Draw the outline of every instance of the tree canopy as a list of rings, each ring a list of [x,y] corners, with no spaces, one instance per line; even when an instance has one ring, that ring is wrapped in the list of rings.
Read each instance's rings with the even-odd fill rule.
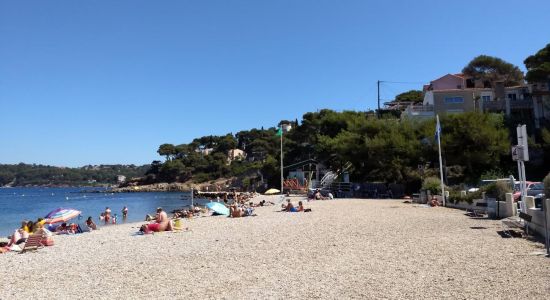
[[[66,185],[72,186],[106,184],[113,184],[117,183],[117,175],[124,175],[129,179],[133,177],[142,177],[150,167],[149,165],[142,166],[128,165],[104,165],[92,166],[90,165],[79,168],[69,168],[41,165],[20,163],[14,165],[4,164],[0,165],[0,186],[6,185],[10,184],[14,186],[39,185],[49,185],[53,186]]]
[[[540,50],[534,55],[528,57],[523,61],[527,69],[526,80],[531,83],[541,82],[545,82],[550,81],[550,44],[547,44],[544,48]]]
[[[396,96],[395,99],[397,101],[410,101],[416,103],[423,102],[423,98],[422,91],[418,90],[409,90],[409,91],[402,93]]]
[[[437,174],[439,166],[436,143],[434,138],[435,120],[418,121],[394,118],[379,119],[364,112],[352,111],[337,112],[328,109],[304,114],[301,122],[293,122],[296,126],[283,136],[285,165],[289,165],[309,159],[314,159],[334,170],[341,170],[346,164],[351,164],[350,175],[354,182],[375,181],[390,183],[403,183],[409,186],[420,187],[421,181],[418,165],[428,165],[427,174]],[[222,177],[234,177],[244,178],[243,182],[251,183],[258,182],[260,177],[269,185],[277,186],[280,180],[279,139],[276,135],[276,126],[266,129],[251,129],[221,136],[208,136],[195,139],[190,143],[175,146],[176,152],[173,159],[152,167],[148,176],[154,176],[157,181],[184,181],[192,179],[197,182],[213,180]],[[497,170],[510,170],[509,155],[510,142],[509,133],[501,114],[465,113],[441,117],[443,146],[447,183],[476,182],[482,175]],[[232,147],[241,148],[246,154],[245,160],[229,162],[227,152]],[[206,154],[198,150],[212,147],[212,152]]]
[[[494,82],[503,81],[505,86],[514,86],[523,83],[523,73],[518,67],[499,58],[485,55],[481,55],[476,57],[465,66],[462,71],[464,74],[472,77],[476,80],[481,80],[486,83],[488,83],[492,86],[494,86]]]

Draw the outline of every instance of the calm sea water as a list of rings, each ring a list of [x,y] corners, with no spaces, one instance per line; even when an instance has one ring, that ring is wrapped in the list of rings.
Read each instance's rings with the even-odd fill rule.
[[[189,194],[180,192],[138,193],[83,193],[83,191],[90,191],[91,188],[0,188],[0,236],[4,238],[20,226],[22,220],[35,220],[46,215],[51,211],[59,207],[72,208],[82,211],[83,219],[74,221],[84,222],[88,216],[92,216],[95,222],[100,225],[98,218],[100,214],[107,206],[111,208],[113,214],[118,213],[118,222],[122,224],[122,208],[127,205],[129,212],[126,222],[144,221],[146,214],[154,214],[157,207],[163,207],[165,211],[170,212],[175,209],[186,207],[190,205]],[[195,199],[195,203],[201,205],[209,201],[204,199]],[[188,200],[182,200],[183,195]]]

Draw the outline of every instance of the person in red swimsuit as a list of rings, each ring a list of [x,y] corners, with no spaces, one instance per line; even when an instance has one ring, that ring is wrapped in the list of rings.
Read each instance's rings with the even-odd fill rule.
[[[156,217],[154,222],[149,224],[143,225],[140,231],[149,232],[158,232],[162,231],[171,230],[170,225],[171,224],[169,219],[165,211],[160,207],[158,209],[157,207],[157,212]]]

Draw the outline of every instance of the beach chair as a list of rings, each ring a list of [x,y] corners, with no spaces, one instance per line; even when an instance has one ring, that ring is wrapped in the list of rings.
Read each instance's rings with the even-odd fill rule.
[[[467,214],[471,217],[484,217],[487,213],[487,203],[485,202],[477,202],[476,204],[476,208],[471,209],[467,209]]]
[[[42,238],[42,234],[34,234],[30,235],[26,242],[24,247],[21,252],[21,253],[25,253],[26,251],[37,250],[38,248],[42,248],[43,246],[41,242],[43,237]]]
[[[519,212],[519,216],[514,216],[506,218],[501,220],[503,231],[504,234],[511,237],[514,236],[513,229],[525,229],[527,235],[528,233],[528,227],[526,223],[527,222],[531,222],[532,218],[532,216],[528,214],[521,212]]]

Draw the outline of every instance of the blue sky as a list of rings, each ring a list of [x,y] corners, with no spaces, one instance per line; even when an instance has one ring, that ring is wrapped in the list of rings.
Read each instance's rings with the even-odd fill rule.
[[[473,57],[482,54],[497,56],[524,69],[523,60],[550,42],[549,1],[325,1],[319,0],[233,1],[8,1],[0,0],[0,163],[36,163],[63,166],[120,163],[146,164],[160,157],[155,153],[161,143],[186,144],[196,137],[213,134],[218,135],[245,129],[274,126],[282,119],[300,119],[304,113],[324,108],[339,110],[364,110],[376,107],[376,81],[427,82],[447,73],[459,72]],[[414,88],[421,89],[421,84],[396,84],[384,83],[381,92],[383,99],[391,99],[395,94]]]

